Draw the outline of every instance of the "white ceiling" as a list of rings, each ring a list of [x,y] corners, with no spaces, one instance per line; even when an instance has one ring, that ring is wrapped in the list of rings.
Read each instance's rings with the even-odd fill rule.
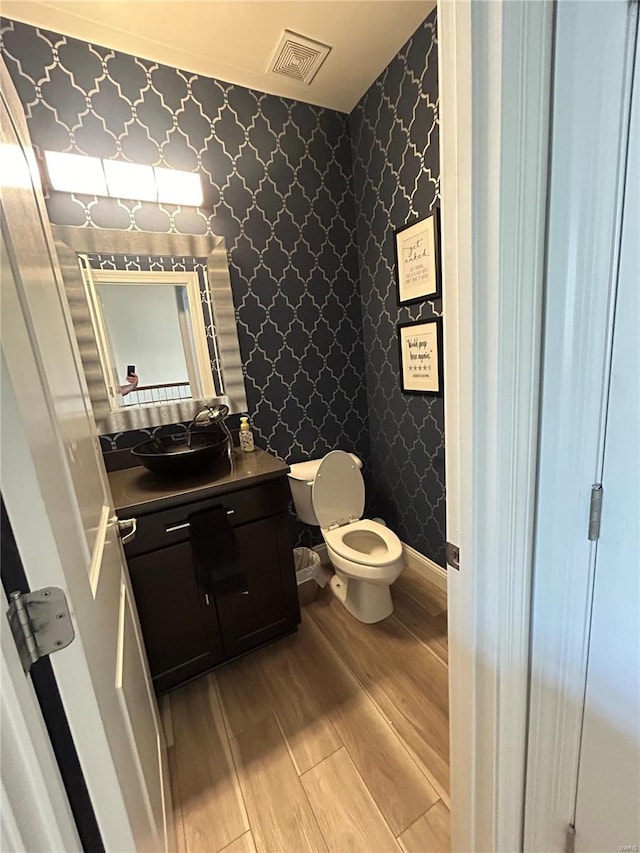
[[[244,0],[73,0],[2,0],[2,15],[8,17],[151,60],[229,82],[345,112],[349,112],[436,4],[434,0]],[[310,85],[266,72],[267,66],[284,28],[332,46],[332,50]]]

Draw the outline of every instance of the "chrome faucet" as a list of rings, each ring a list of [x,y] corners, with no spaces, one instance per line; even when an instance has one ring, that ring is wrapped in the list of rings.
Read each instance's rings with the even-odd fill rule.
[[[233,460],[233,440],[229,429],[225,421],[226,416],[229,414],[229,407],[223,404],[214,406],[206,406],[197,412],[187,428],[187,443],[190,448],[191,444],[192,432],[193,427],[207,427],[215,424],[219,426],[227,438],[229,460]]]

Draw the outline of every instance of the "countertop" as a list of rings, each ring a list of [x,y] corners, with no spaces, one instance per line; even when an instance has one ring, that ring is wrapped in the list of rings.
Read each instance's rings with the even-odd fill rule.
[[[109,472],[108,477],[115,508],[122,517],[126,514],[141,515],[248,487],[267,480],[285,476],[290,469],[284,461],[260,449],[247,453],[234,448],[233,467],[227,460],[223,460],[200,474],[182,478],[161,478],[140,466]]]

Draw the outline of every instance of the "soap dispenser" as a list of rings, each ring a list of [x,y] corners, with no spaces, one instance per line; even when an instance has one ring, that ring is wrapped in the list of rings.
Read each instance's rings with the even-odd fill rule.
[[[249,420],[246,416],[241,418],[241,422],[239,436],[241,450],[248,452],[253,451],[255,447],[253,435],[249,425]]]

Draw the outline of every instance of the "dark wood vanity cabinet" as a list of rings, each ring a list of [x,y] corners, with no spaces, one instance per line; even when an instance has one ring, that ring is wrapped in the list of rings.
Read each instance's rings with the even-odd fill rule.
[[[294,630],[300,618],[288,518],[289,489],[285,478],[276,478],[261,484],[137,516],[137,536],[125,549],[149,663],[156,691],[162,692],[271,639]],[[248,580],[248,593],[215,597],[205,591],[198,581],[193,563],[187,523],[190,513],[216,506],[224,506],[238,542],[239,558]]]
[[[156,689],[162,691],[211,668],[225,658],[213,600],[207,604],[204,592],[198,584],[192,567],[190,543],[186,542],[150,552],[128,560],[129,570],[151,672]]]
[[[216,608],[226,656],[238,655],[272,638],[284,633],[292,627],[291,618],[293,614],[296,626],[300,618],[292,557],[292,548],[288,533],[288,514],[280,514],[245,524],[238,531],[240,560],[247,574],[249,591],[248,595],[238,594],[216,598]],[[285,573],[280,569],[284,560],[286,567]]]

